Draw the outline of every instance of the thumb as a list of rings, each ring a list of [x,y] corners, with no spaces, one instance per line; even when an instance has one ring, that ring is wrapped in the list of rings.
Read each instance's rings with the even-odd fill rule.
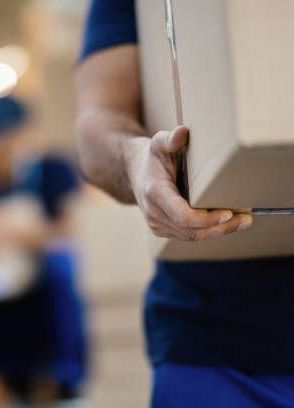
[[[187,128],[183,126],[180,126],[170,133],[167,140],[166,147],[169,153],[175,153],[183,149],[187,146],[189,137],[189,132]]]
[[[154,153],[161,153],[168,154],[175,153],[181,150],[187,146],[189,137],[189,132],[187,128],[181,125],[171,132],[165,132],[167,131],[160,132],[153,136],[151,143],[151,148]]]

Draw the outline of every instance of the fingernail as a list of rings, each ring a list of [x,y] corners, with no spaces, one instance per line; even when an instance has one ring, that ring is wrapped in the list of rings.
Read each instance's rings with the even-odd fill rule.
[[[245,215],[242,217],[242,221],[238,228],[238,231],[244,230],[252,226],[253,220],[251,216],[249,215]]]
[[[219,220],[220,223],[224,223],[230,220],[233,216],[233,215],[232,211],[227,210],[229,211],[224,211],[221,216]]]

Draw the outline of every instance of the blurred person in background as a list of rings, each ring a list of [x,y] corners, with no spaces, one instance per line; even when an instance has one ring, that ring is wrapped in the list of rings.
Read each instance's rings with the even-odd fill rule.
[[[1,406],[5,406],[5,398],[38,405],[54,404],[60,401],[71,401],[80,395],[80,388],[86,375],[86,349],[83,304],[77,287],[76,276],[78,264],[78,254],[74,239],[71,203],[79,192],[79,182],[75,171],[68,161],[61,157],[39,155],[30,132],[30,116],[24,104],[15,98],[5,97],[0,100],[0,329],[0,376],[2,401]]]
[[[294,257],[287,258],[216,262],[157,262],[155,275],[146,293],[145,320],[148,353],[154,369],[152,408],[281,407],[294,408],[294,328],[293,323],[294,301]],[[77,78],[79,113],[77,128],[77,140],[81,166],[88,180],[123,203],[138,204],[152,230],[158,236],[187,241],[196,241],[217,237],[250,227],[253,218],[246,214],[233,215],[231,211],[209,211],[192,209],[179,193],[176,184],[177,164],[174,154],[186,147],[188,142],[188,130],[184,127],[149,135],[142,121],[142,98],[136,29],[134,0],[93,0],[88,15]]]

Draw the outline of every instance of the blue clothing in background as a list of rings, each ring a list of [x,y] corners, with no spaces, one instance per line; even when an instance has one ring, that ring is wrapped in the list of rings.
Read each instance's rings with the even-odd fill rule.
[[[47,252],[43,258],[43,267],[41,283],[43,297],[42,302],[44,313],[47,317],[44,322],[45,343],[47,346],[47,361],[44,370],[49,377],[55,379],[58,384],[66,385],[70,389],[74,391],[77,385],[86,377],[87,357],[86,353],[87,343],[85,328],[84,304],[77,286],[79,261],[77,255],[73,249],[58,248]]]
[[[87,366],[85,323],[84,318],[84,306],[76,286],[77,265],[72,252],[54,251],[43,257],[39,267],[39,278],[35,286],[31,290],[16,298],[0,302],[0,325],[1,329],[0,344],[0,374],[5,378],[13,378],[23,382],[29,382],[33,379],[40,377],[55,380],[57,384],[61,385],[69,391],[74,392],[86,376]]]
[[[46,156],[27,164],[27,165],[20,169],[17,179],[17,189],[20,191],[26,192],[30,195],[35,196],[36,198],[42,206],[45,213],[49,219],[54,219],[60,215],[60,210],[65,199],[71,194],[77,191],[80,184],[76,169],[66,160],[63,157],[53,156]]]
[[[9,96],[5,97],[0,97],[0,137],[8,137],[12,135],[15,130],[24,125],[28,119],[29,114],[27,110],[25,105],[21,102],[12,97]]]
[[[45,251],[36,255],[38,260],[38,278],[36,284],[27,292],[17,298],[0,302],[0,325],[1,329],[0,344],[0,375],[10,378],[18,379],[21,383],[37,376],[43,376],[56,380],[57,384],[66,387],[67,392],[72,393],[84,378],[86,373],[86,346],[84,312],[84,308],[76,285],[77,273],[79,265],[77,252],[74,246],[68,245],[59,246],[56,244]],[[79,180],[75,169],[68,161],[61,157],[53,156],[46,156],[29,163],[19,169],[16,173],[15,185],[1,191],[3,199],[10,194],[21,193],[32,197],[40,204],[49,222],[55,220],[59,215],[65,200],[79,188]]]

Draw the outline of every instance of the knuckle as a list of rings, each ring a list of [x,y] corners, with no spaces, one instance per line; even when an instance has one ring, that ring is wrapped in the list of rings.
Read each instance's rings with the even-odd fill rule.
[[[150,151],[153,153],[158,153],[159,149],[160,151],[160,146],[164,147],[166,140],[167,135],[168,133],[164,131],[161,131],[157,133],[152,137],[150,145]]]
[[[160,229],[156,222],[153,221],[149,221],[148,224],[149,228],[155,233],[155,232],[159,232]]]
[[[199,241],[200,239],[200,232],[196,230],[192,230],[191,232],[190,230],[187,236],[188,241],[195,242],[195,241]]]
[[[154,212],[153,207],[148,204],[146,204],[145,209],[145,217],[146,219],[149,224],[155,224],[157,222],[157,218],[155,213]]]
[[[189,217],[185,214],[178,214],[180,215],[176,216],[174,221],[177,226],[181,228],[188,228],[189,226]]]
[[[160,143],[161,136],[161,132],[156,133],[153,137],[152,137],[150,145],[151,152],[157,151],[158,145],[159,141]]]
[[[146,196],[146,194],[143,201],[143,210],[145,214],[149,214],[152,213],[152,205],[150,201]]]
[[[162,225],[153,215],[150,215],[146,216],[147,223],[149,227],[154,233],[156,232],[160,232],[162,229]]]
[[[235,231],[238,227],[237,225],[230,223],[226,223],[228,224],[223,224],[222,229],[221,227],[220,234],[223,235],[228,234]]]
[[[218,219],[215,218],[215,217],[208,215],[201,215],[201,217],[202,223],[204,228],[210,228],[218,225],[219,224]]]
[[[218,225],[218,219],[212,214],[207,213],[198,211],[197,214],[197,216],[199,223],[202,227],[203,228],[210,228],[215,226]]]
[[[144,191],[145,196],[147,199],[151,199],[155,197],[157,194],[157,186],[154,182],[150,182],[146,184]]]
[[[152,228],[152,231],[155,236],[161,238],[166,238],[170,236],[165,232],[163,231],[159,228]]]
[[[148,224],[152,224],[156,221],[154,217],[153,213],[148,206],[147,206],[145,210],[145,217],[148,223]]]
[[[231,234],[235,232],[237,232],[238,228],[239,227],[235,225],[233,226],[229,226],[225,228],[223,235],[226,235]]]

